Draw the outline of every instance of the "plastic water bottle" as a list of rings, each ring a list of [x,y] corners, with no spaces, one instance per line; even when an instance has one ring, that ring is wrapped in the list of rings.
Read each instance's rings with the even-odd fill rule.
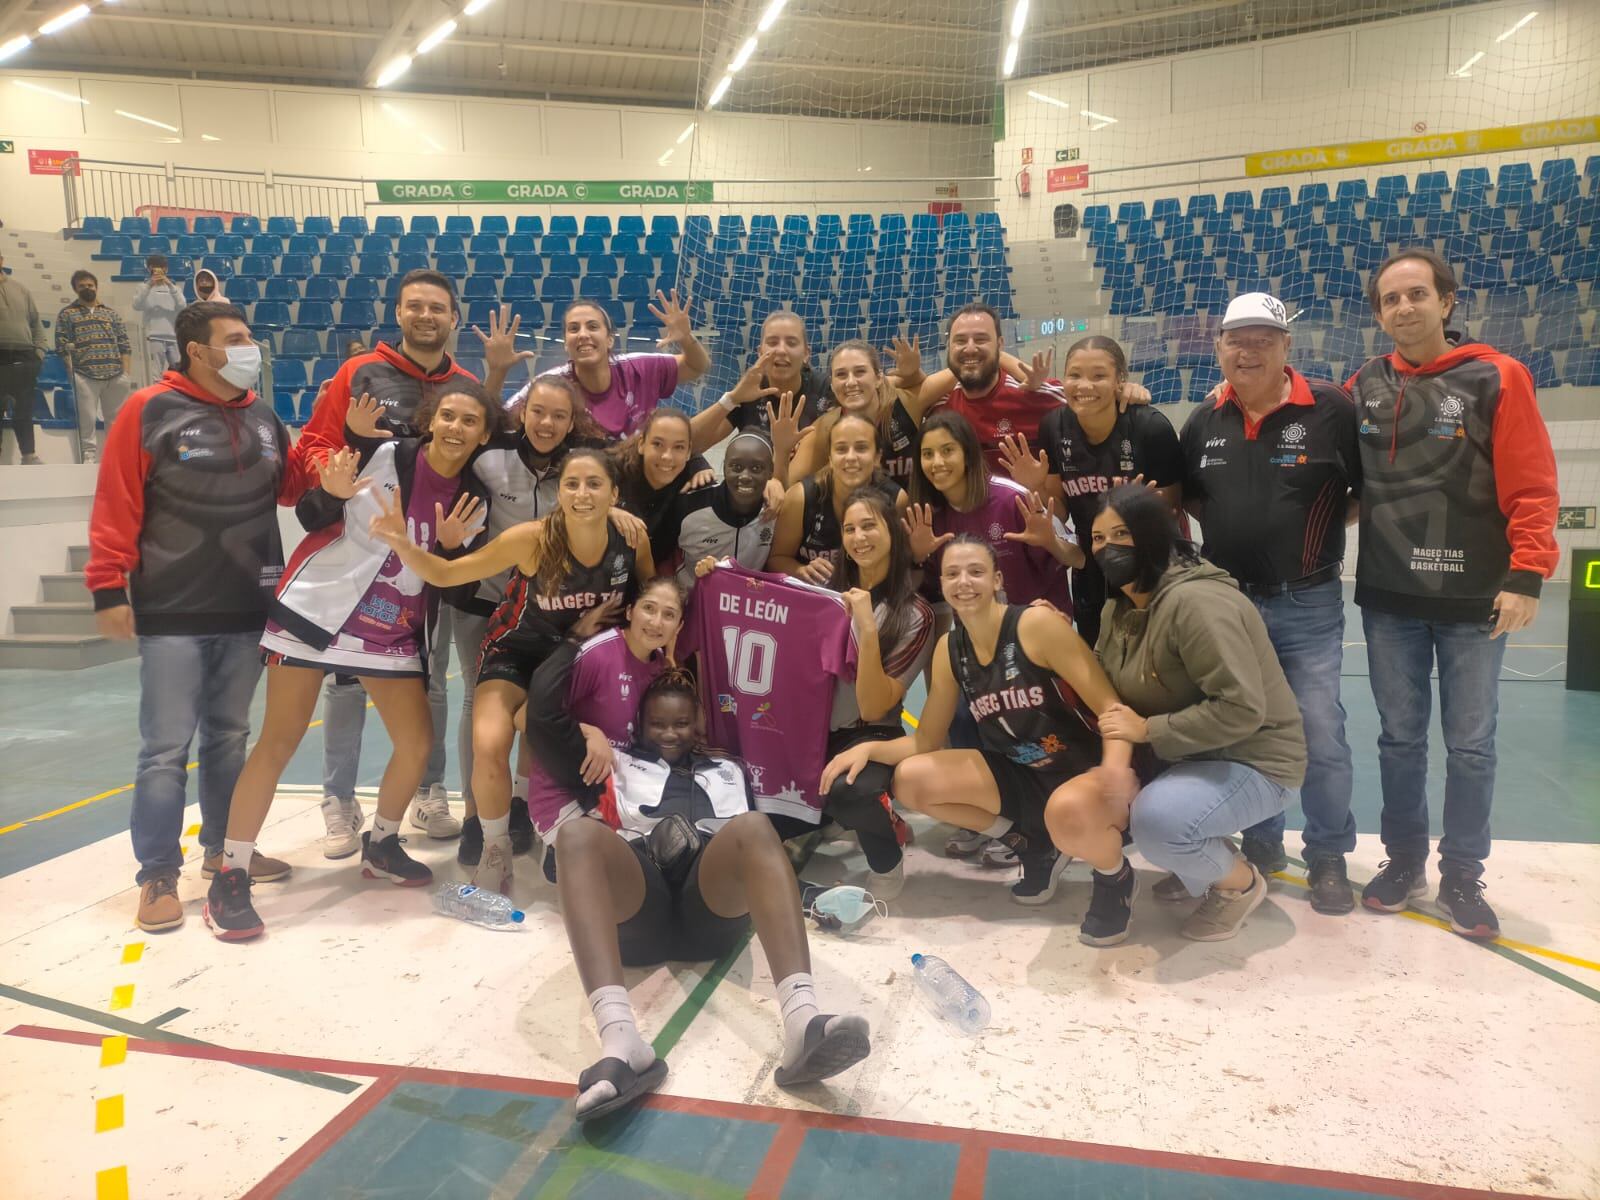
[[[936,1012],[969,1035],[977,1033],[987,1026],[992,1016],[988,1000],[941,958],[918,953],[911,957],[916,983],[931,1002]]]
[[[516,929],[520,927],[526,914],[514,908],[510,899],[499,893],[483,890],[470,883],[444,882],[434,892],[433,901],[436,912],[490,928]]]

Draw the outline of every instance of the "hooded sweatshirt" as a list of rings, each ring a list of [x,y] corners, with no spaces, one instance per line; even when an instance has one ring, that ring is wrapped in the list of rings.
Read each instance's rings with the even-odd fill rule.
[[[1222,760],[1248,765],[1286,788],[1299,788],[1305,778],[1306,752],[1301,716],[1257,609],[1225,571],[1207,562],[1175,563],[1162,574],[1147,608],[1141,611],[1121,592],[1107,603],[1096,651],[1112,685],[1123,701],[1147,719],[1151,749],[1167,764],[1188,760]]]
[[[1482,343],[1455,344],[1433,362],[1414,366],[1396,353],[1369,360],[1347,384],[1356,406],[1364,487],[1360,514],[1356,604],[1383,612],[1447,622],[1486,622],[1500,590],[1536,597],[1560,560],[1554,532],[1558,506],[1556,467],[1547,427],[1539,411],[1532,379],[1524,365]]]
[[[159,282],[144,281],[136,288],[132,300],[132,309],[141,314],[147,339],[176,341],[175,319],[188,302],[180,285],[169,277]]]
[[[402,344],[379,343],[373,351],[348,357],[322,391],[298,443],[309,460],[325,460],[328,454],[346,445],[346,420],[352,399],[366,393],[386,407],[385,426],[399,436],[416,436],[422,432],[412,426],[419,409],[454,382],[477,382],[476,376],[460,367],[447,353],[430,372],[405,353]]]
[[[191,285],[193,301],[198,302],[204,301],[223,303],[232,303],[224,293],[221,280],[210,269],[202,268],[196,271]],[[208,296],[202,296],[199,287],[202,277],[209,278],[214,286],[213,292]]]

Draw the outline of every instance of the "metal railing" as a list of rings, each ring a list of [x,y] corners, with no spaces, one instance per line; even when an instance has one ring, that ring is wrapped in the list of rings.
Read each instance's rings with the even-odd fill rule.
[[[223,171],[169,164],[159,165],[73,158],[62,165],[64,209],[67,229],[80,227],[85,217],[106,217],[116,221],[128,216],[203,215],[289,216],[299,220],[312,215],[332,217],[361,216],[367,207],[364,183],[358,179],[304,176],[269,172]]]

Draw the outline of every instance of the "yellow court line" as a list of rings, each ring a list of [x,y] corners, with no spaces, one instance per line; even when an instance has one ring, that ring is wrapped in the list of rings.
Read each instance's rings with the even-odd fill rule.
[[[98,1099],[95,1105],[95,1133],[101,1133],[121,1128],[125,1124],[124,1099],[122,1093]]]
[[[128,1044],[128,1035],[112,1035],[102,1038],[100,1066],[105,1067],[120,1065],[126,1060]]]
[[[126,1165],[96,1172],[96,1200],[128,1200],[129,1193]]]
[[[114,987],[109,1007],[113,1011],[130,1008],[132,1003],[135,989],[134,984],[124,984]]]
[[[121,962],[125,964],[136,963],[141,959],[145,946],[144,942],[130,942],[123,947]]]

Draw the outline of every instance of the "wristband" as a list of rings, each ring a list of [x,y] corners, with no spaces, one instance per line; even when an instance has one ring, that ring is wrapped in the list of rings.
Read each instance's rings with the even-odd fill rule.
[[[726,413],[731,414],[737,406],[731,397],[731,393],[724,393],[716,402],[716,406],[723,409]]]

